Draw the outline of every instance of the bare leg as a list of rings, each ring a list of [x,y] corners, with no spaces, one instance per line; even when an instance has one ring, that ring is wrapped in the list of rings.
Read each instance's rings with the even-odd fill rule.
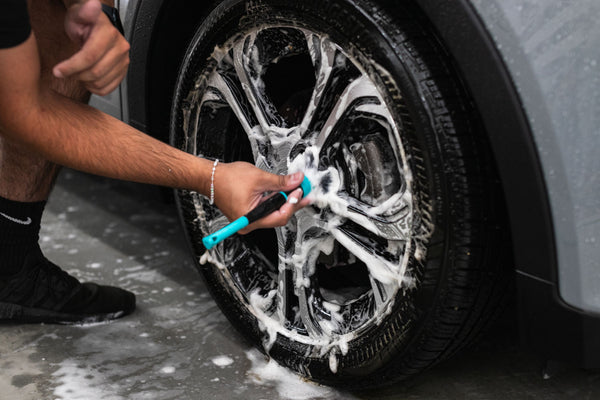
[[[115,319],[133,312],[135,308],[135,294],[122,289],[90,283],[81,283],[44,257],[38,244],[38,237],[44,204],[51,190],[59,168],[26,148],[4,140],[0,144],[0,321],[62,323],[79,323]],[[59,0],[29,0],[30,19],[37,39],[42,67],[42,83],[61,94],[77,101],[87,102],[90,94],[77,82],[54,79],[50,71],[56,63],[65,59],[75,52],[75,47],[64,33],[65,8]]]
[[[53,66],[72,55],[76,50],[76,45],[71,42],[64,32],[64,26],[65,6],[58,0],[29,0],[28,4],[32,28],[36,35],[42,67],[42,82],[58,92],[75,100],[85,102],[89,101],[89,93],[78,82],[54,78],[51,72]],[[51,163],[24,147],[0,138],[0,196],[12,200],[26,202],[42,201],[47,199],[60,167]]]

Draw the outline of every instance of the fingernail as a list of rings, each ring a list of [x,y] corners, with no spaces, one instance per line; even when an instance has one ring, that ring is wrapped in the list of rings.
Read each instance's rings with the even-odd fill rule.
[[[291,178],[293,182],[297,182],[302,180],[303,176],[303,173],[301,172],[297,172],[293,174],[292,174]]]
[[[299,200],[298,199],[298,198],[291,196],[290,196],[288,201],[289,201],[290,204],[297,204]]]

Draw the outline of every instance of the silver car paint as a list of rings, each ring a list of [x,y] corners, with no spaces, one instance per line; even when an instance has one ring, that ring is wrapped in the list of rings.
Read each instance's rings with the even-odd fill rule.
[[[490,33],[509,70],[520,96],[534,134],[550,198],[556,240],[559,271],[559,287],[562,298],[572,306],[586,311],[600,312],[600,176],[599,134],[600,118],[600,75],[597,70],[600,59],[600,24],[595,20],[600,14],[600,2],[593,0],[564,1],[560,0],[472,0],[473,5]],[[128,122],[126,102],[127,83],[125,81],[118,90],[104,98],[93,97],[92,104],[116,117]],[[122,0],[117,3],[122,16],[127,36],[131,38],[131,22],[139,0]]]
[[[600,11],[600,2],[595,0],[562,1],[534,0],[473,0],[473,4],[493,38],[512,76],[532,128],[549,194],[557,245],[560,294],[565,301],[573,306],[587,311],[600,312],[600,133],[600,76],[598,72],[600,61],[600,25],[597,21]]]

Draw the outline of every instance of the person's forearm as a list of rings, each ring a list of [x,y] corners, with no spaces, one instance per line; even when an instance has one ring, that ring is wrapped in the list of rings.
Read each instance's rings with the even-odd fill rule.
[[[0,50],[0,134],[2,140],[19,144],[28,151],[40,154],[43,158],[57,164],[88,172],[113,178],[192,190],[213,198],[211,191],[214,170],[214,204],[231,220],[238,218],[259,204],[265,192],[274,191],[291,191],[299,186],[303,177],[302,173],[284,176],[270,174],[248,163],[236,162],[219,165],[219,169],[213,169],[213,162],[181,151],[150,137],[120,121],[85,104],[76,102],[53,91],[40,74],[40,61],[35,36],[33,32],[26,41],[15,47]],[[281,226],[287,222],[294,211],[306,204],[297,201],[287,203],[275,212],[255,223],[253,228]],[[299,189],[290,197],[299,200]]]
[[[45,158],[60,165],[91,173],[113,178],[178,188],[194,190],[208,195],[212,162],[180,151],[145,134],[112,117],[84,104],[75,102],[52,91],[47,91],[40,97],[40,101],[30,113],[31,118],[26,118],[17,125],[20,140]]]
[[[114,178],[194,190],[205,194],[209,192],[212,163],[175,149],[85,104],[76,102],[55,92],[44,82],[40,80],[36,41],[33,33],[23,44],[13,48],[0,50],[0,135],[6,140],[21,144],[30,150],[57,164],[92,173]]]

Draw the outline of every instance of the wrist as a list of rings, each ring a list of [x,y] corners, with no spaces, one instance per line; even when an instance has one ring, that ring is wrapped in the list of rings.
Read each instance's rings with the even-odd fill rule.
[[[213,176],[214,159],[202,158],[195,157],[195,166],[192,167],[195,172],[189,175],[191,179],[189,188],[204,196],[208,199],[210,199],[211,189],[211,182],[212,180],[215,195],[218,190],[217,177],[219,175],[219,171],[223,166],[223,162],[219,161]]]
[[[215,196],[215,188],[214,184],[216,169],[219,162],[218,158],[214,160],[211,172],[210,184],[209,193],[209,204],[213,205],[214,204]]]

